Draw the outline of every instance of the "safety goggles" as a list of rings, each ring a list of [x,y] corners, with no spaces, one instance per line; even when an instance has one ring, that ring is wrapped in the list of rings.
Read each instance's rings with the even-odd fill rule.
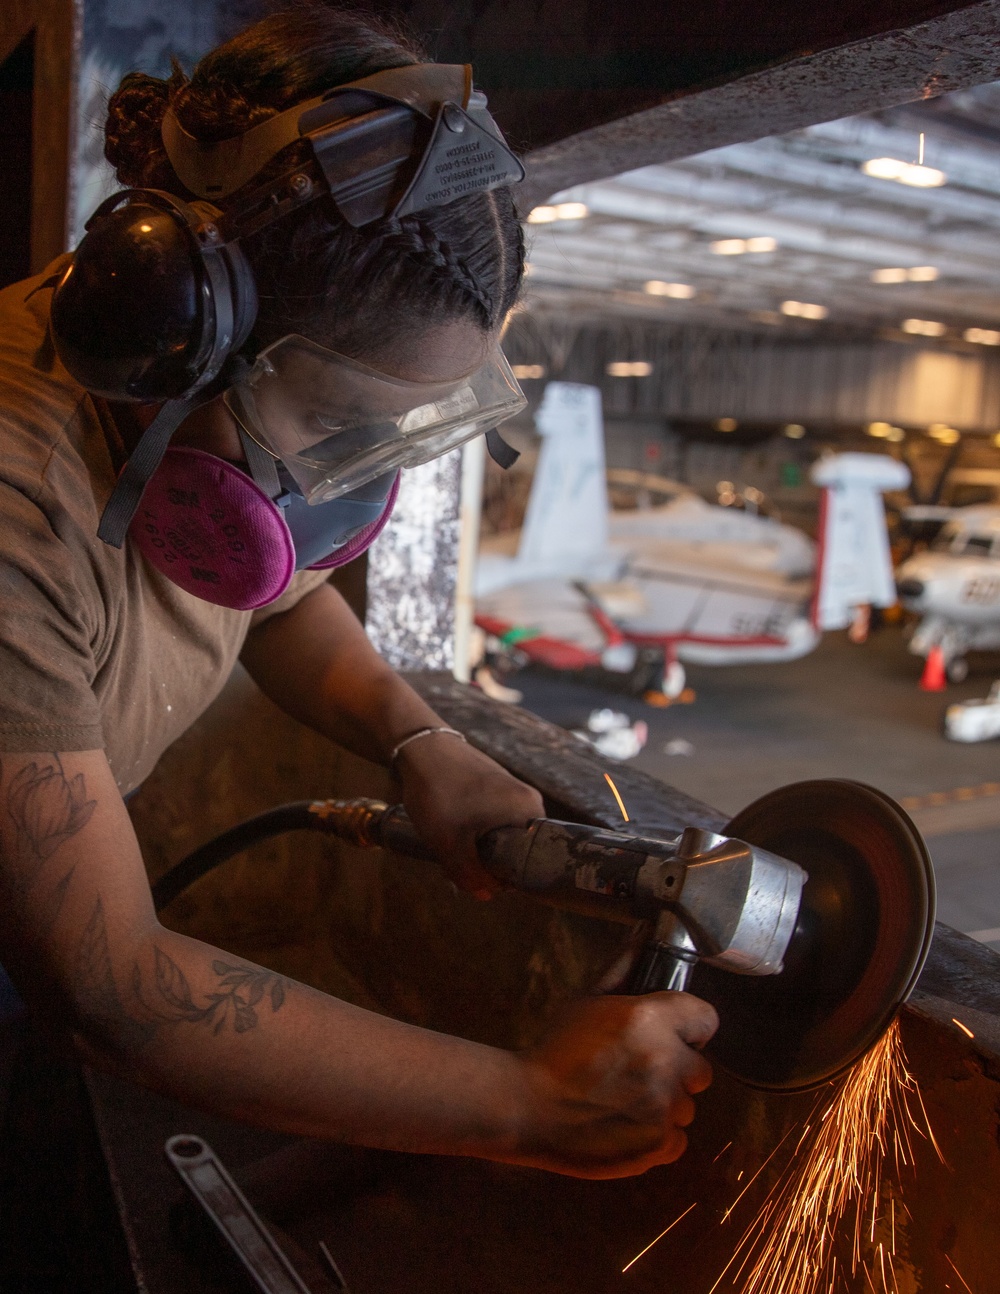
[[[494,428],[524,408],[527,403],[499,347],[479,370],[450,383],[413,383],[399,380],[293,334],[261,351],[251,369],[225,392],[225,403],[256,443],[284,464],[310,504],[321,504],[350,492],[391,470],[423,464]]]

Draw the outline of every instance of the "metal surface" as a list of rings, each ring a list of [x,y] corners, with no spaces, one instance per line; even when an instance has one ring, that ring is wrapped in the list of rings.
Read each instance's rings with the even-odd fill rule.
[[[610,100],[616,107],[602,115],[584,115],[581,94],[574,96],[579,132],[541,142],[527,156],[528,177],[517,197],[524,210],[571,185],[750,139],[758,139],[851,114],[929,98],[951,90],[995,80],[1000,76],[1000,55],[996,40],[998,0],[988,0],[949,12],[898,12],[888,28],[869,36],[878,19],[865,31],[857,13],[851,19],[836,7],[841,39],[785,45],[785,55],[751,67],[749,60],[717,80],[691,81],[676,94],[622,87]],[[504,97],[484,82],[503,127],[517,137]],[[742,11],[729,28],[744,35],[755,21]]]
[[[806,6],[791,0],[719,0],[710,7],[661,1],[626,8],[609,0],[593,0],[585,5],[565,0],[543,0],[514,9],[502,0],[483,0],[475,5],[456,5],[450,0],[398,0],[377,10],[402,12],[409,26],[432,39],[435,58],[471,61],[500,121],[520,146],[535,151],[565,136],[666,102],[676,113],[687,97],[702,97],[708,88],[740,80],[756,70],[781,71],[794,62],[812,62],[816,94],[868,92],[870,103],[887,102],[904,70],[922,66],[923,78],[906,97],[919,98],[921,85],[933,76],[938,83],[961,73],[964,51],[954,38],[974,24],[977,7],[953,0],[844,0],[833,7]],[[824,60],[839,52],[845,55],[836,84],[825,70]],[[878,75],[870,65],[878,58]]]
[[[164,1148],[167,1159],[236,1255],[262,1294],[310,1294],[309,1290],[207,1142],[191,1133],[169,1137]]]
[[[722,1025],[710,1051],[728,1071],[751,1085],[774,1090],[806,1090],[839,1075],[876,1043],[912,990],[928,955],[934,925],[934,882],[932,866],[921,837],[904,812],[883,793],[859,783],[833,780],[796,783],[763,797],[736,816],[727,828],[801,863],[809,872],[796,929],[789,946],[783,974],[752,986],[703,965],[697,968],[691,990],[716,1005]]]

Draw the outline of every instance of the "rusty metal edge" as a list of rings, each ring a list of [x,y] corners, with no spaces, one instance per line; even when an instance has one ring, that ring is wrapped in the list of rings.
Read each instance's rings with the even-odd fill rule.
[[[820,122],[897,105],[1000,78],[1000,45],[995,38],[1000,21],[1000,0],[981,0],[946,15],[840,46],[783,60],[744,76],[671,95],[661,103],[533,150],[524,158],[528,174],[515,197],[523,214],[559,190],[652,164],[670,161],[730,144],[780,134]]]

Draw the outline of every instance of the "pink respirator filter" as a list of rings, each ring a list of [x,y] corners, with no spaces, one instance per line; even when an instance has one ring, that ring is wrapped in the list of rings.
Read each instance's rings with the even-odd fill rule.
[[[147,561],[178,586],[201,599],[236,610],[253,610],[274,601],[287,588],[295,569],[296,557],[293,539],[279,507],[240,468],[204,451],[187,448],[170,448],[149,483],[128,533]]]

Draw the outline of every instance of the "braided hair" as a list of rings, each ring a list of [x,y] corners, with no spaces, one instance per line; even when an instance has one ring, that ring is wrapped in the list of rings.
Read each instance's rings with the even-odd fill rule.
[[[341,218],[331,199],[316,201],[244,240],[243,247],[256,277],[261,308],[249,346],[255,350],[293,331],[359,359],[375,355],[429,324],[463,320],[489,333],[499,328],[518,295],[524,267],[523,235],[509,188],[473,195],[399,219],[386,218],[356,230]],[[184,128],[197,138],[212,142],[239,134],[287,108],[335,86],[388,69],[426,60],[421,50],[381,20],[336,8],[322,0],[294,0],[203,57],[188,80],[177,64],[167,80],[131,72],[109,100],[104,153],[124,186],[164,189],[185,198],[192,197],[175,174],[163,146],[159,129],[169,105]],[[296,142],[284,149],[250,185],[281,175],[308,155],[308,143]]]

